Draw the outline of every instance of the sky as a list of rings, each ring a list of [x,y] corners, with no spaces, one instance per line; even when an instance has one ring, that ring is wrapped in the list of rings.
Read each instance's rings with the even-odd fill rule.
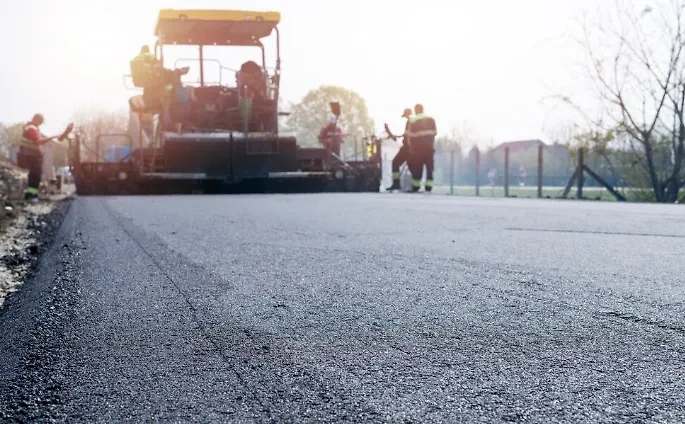
[[[244,0],[223,1],[213,0],[147,0],[114,2],[97,0],[25,0],[7,2],[0,17],[0,50],[5,57],[1,87],[0,122],[9,123],[29,120],[36,111],[45,114],[44,133],[59,133],[76,110],[87,108],[124,109],[130,96],[138,94],[124,86],[124,75],[129,74],[129,62],[138,52],[142,44],[154,44],[153,30],[159,8],[225,8],[281,12],[282,98],[296,103],[307,91],[323,84],[340,85],[362,94],[380,132],[385,121],[393,128],[402,128],[401,111],[419,102],[436,120],[441,134],[450,134],[454,128],[470,127],[481,145],[524,139],[548,139],[555,128],[575,118],[571,114],[540,101],[553,94],[582,93],[585,87],[577,77],[582,51],[566,34],[570,24],[598,2],[591,0],[490,0],[468,1],[421,0],[328,1]],[[221,58],[223,65],[236,68],[241,61],[239,56]],[[273,64],[274,50],[267,50],[267,63]]]

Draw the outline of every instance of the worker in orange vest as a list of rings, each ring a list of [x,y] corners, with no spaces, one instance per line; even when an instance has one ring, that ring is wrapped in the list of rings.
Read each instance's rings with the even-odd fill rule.
[[[43,152],[42,147],[57,137],[45,137],[40,131],[40,127],[44,122],[44,118],[42,114],[38,113],[33,116],[32,120],[23,125],[22,138],[17,158],[17,162],[20,167],[28,170],[28,186],[25,192],[25,199],[34,202],[38,200],[39,188],[42,179],[43,157]]]
[[[344,135],[342,129],[337,124],[337,120],[335,116],[331,115],[328,120],[328,124],[322,128],[319,134],[318,139],[320,143],[327,147],[328,151],[334,153],[339,157],[341,153],[341,145],[344,141],[343,139]]]

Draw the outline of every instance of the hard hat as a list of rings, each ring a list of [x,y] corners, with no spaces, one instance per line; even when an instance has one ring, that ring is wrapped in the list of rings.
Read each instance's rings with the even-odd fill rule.
[[[407,108],[405,108],[401,117],[403,118],[407,118],[407,117],[411,116],[412,112],[411,109]]]

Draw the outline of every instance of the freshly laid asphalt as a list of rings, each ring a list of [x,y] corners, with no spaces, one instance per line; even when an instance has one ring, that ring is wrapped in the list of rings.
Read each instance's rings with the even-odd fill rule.
[[[685,209],[681,206],[519,199],[460,198],[397,194],[278,195],[76,198],[51,249],[43,258],[37,273],[0,311],[0,421],[127,422],[679,422],[685,421]]]

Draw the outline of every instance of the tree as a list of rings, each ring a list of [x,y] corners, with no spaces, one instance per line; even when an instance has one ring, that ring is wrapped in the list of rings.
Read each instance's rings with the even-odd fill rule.
[[[292,105],[289,118],[286,123],[286,129],[297,133],[298,144],[313,146],[318,145],[318,135],[322,127],[327,124],[327,118],[330,114],[329,102],[338,101],[341,105],[341,115],[339,119],[339,124],[348,136],[345,143],[349,143],[355,136],[358,141],[365,135],[373,133],[374,129],[374,122],[368,115],[366,103],[363,97],[354,91],[338,86],[323,85],[308,92],[299,103]]]
[[[24,123],[20,122],[21,123],[15,123],[10,125],[0,124],[2,127],[0,131],[1,136],[1,142],[2,156],[6,158],[10,158],[12,149],[19,145],[22,136],[23,128]]]
[[[466,121],[460,121],[460,124],[453,124],[449,136],[436,137],[436,149],[455,149],[461,153],[465,146],[470,145],[468,144],[476,145],[481,138],[471,124]]]
[[[448,183],[451,176],[455,181],[464,179],[469,173],[473,173],[473,169],[469,168],[469,159],[464,157],[465,148],[470,145],[477,146],[482,139],[471,124],[466,121],[461,121],[457,124],[453,124],[449,135],[438,136],[435,140],[435,181],[439,184]],[[450,169],[453,165],[454,169]]]
[[[594,122],[600,132],[615,131],[611,141],[619,148],[624,147],[632,154],[635,164],[648,183],[656,201],[673,203],[678,199],[678,193],[685,183],[684,161],[685,157],[685,40],[683,32],[683,12],[685,0],[669,0],[637,10],[633,2],[627,2],[628,6],[619,0],[615,0],[609,13],[593,23],[583,22],[580,41],[588,60],[592,86],[600,98],[603,118]]]

